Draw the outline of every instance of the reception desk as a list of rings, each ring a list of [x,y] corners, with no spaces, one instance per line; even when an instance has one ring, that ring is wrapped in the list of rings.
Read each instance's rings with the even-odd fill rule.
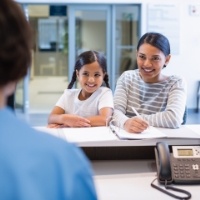
[[[188,126],[184,125],[180,127],[182,128],[176,129],[158,128],[158,130],[166,134],[167,138],[157,138],[138,140],[121,140],[111,131],[104,128],[106,127],[88,128],[80,128],[50,129],[43,127],[35,127],[38,129],[49,133],[65,140],[72,142],[81,147],[90,160],[116,160],[139,159],[154,159],[154,147],[158,141],[166,141],[170,145],[195,145],[200,144],[200,130],[200,125],[192,125]]]
[[[184,144],[199,144],[200,138],[200,125],[183,125],[178,129],[156,128],[160,131],[166,134],[167,138],[157,138],[137,140],[120,140],[112,131],[108,130],[108,131],[102,127],[95,127],[95,129],[91,128],[64,128],[52,129],[44,127],[34,127],[37,129],[51,134],[55,136],[68,141],[74,143],[80,147],[117,147],[122,146],[120,147],[135,146],[155,146],[156,142],[165,140],[164,141],[168,142],[169,145]],[[102,131],[97,131],[98,129]]]
[[[75,133],[69,129],[67,133],[60,129],[47,129],[44,127],[34,127],[37,129],[44,131],[68,141],[75,143],[84,150],[91,160],[91,164],[94,171],[94,180],[99,200],[132,200],[134,199],[139,200],[156,199],[169,200],[173,198],[151,187],[151,182],[157,177],[155,160],[154,157],[154,147],[158,141],[166,141],[170,146],[175,145],[200,145],[200,125],[184,125],[179,129],[159,129],[167,134],[168,138],[158,138],[142,140],[121,140],[110,131],[108,136],[103,133],[94,132],[92,135],[88,133],[83,134]],[[172,185],[186,190],[192,194],[192,200],[200,200],[200,185]],[[90,158],[90,154],[92,154],[92,159]],[[154,184],[158,184],[157,180]]]
[[[95,173],[94,178],[95,183],[99,200],[146,200],[150,199],[155,200],[155,199],[160,200],[171,200],[175,199],[151,187],[151,182],[157,177],[155,161],[153,160],[129,160],[117,161],[111,160],[113,161],[92,161],[92,165]],[[192,200],[200,200],[200,185],[173,185],[174,186],[186,190],[192,194]],[[162,189],[164,187],[161,185]],[[157,181],[154,182],[157,184]]]

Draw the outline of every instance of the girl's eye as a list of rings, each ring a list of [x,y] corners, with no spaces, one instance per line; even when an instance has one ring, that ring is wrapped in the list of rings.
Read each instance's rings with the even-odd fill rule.
[[[83,74],[84,76],[88,76],[88,73],[84,72]]]
[[[101,75],[99,74],[95,74],[95,77],[99,77]]]
[[[146,60],[145,56],[141,55],[139,55],[139,58],[144,60],[145,58]]]

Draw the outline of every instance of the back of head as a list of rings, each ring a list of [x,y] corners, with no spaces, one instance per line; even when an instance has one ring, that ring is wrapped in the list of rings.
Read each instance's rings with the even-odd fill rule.
[[[3,86],[12,81],[18,81],[26,75],[31,62],[31,50],[30,52],[32,42],[30,26],[29,25],[22,10],[18,4],[12,0],[1,0],[0,3],[0,87]]]
[[[170,53],[170,45],[168,39],[163,35],[159,33],[153,32],[149,32],[145,34],[144,34],[140,39],[137,46],[137,51],[138,51],[141,45],[145,43],[148,44],[149,44],[157,48],[164,53],[165,56],[168,56]]]

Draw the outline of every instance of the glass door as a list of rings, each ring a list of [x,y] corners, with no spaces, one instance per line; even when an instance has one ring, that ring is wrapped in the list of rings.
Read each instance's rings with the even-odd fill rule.
[[[136,50],[137,44],[141,34],[140,33],[140,5],[116,5],[115,8],[115,37],[114,44],[115,48],[113,49],[115,53],[115,64],[116,62],[115,69],[114,80],[118,80],[117,79],[124,71],[129,70],[135,69],[137,68],[136,57]]]
[[[97,4],[59,4],[59,2],[56,4],[21,4],[32,27],[34,38],[34,47],[32,51],[32,64],[30,72],[27,77],[18,84],[15,99],[16,107],[20,109],[24,112],[33,113],[49,113],[67,86],[72,76],[76,58],[82,52],[88,50],[95,50],[104,53],[107,59],[108,72],[111,89],[114,91],[116,85],[116,81],[123,71],[137,68],[136,63],[136,46],[140,35],[140,25],[141,21],[140,16],[141,4],[107,4],[103,5]]]
[[[116,84],[117,79],[123,71],[137,68],[136,61],[136,47],[138,40],[140,36],[140,5],[132,4],[134,5],[91,5],[73,6],[69,6],[69,28],[69,66],[68,70],[69,78],[72,76],[74,63],[78,55],[82,52],[88,50],[96,50],[102,52],[106,55],[109,77],[111,88],[114,91]]]
[[[106,56],[107,60],[108,69],[109,75],[111,70],[111,44],[109,43],[111,35],[111,27],[110,25],[111,21],[111,17],[110,6],[90,5],[83,5],[81,6],[69,6],[69,17],[70,15],[69,24],[69,66],[68,71],[70,82],[73,72],[73,70],[76,58],[81,53],[88,50],[95,50],[101,52]]]
[[[23,109],[23,112],[36,113],[49,113],[67,86],[68,66],[68,43],[67,39],[68,31],[68,24],[67,5],[53,5],[45,4],[39,5],[35,4],[33,5],[23,5],[24,11],[31,26],[33,31],[33,36],[34,46],[32,52],[32,64],[30,72],[28,76],[20,83],[18,85],[15,98],[16,104],[16,108]]]

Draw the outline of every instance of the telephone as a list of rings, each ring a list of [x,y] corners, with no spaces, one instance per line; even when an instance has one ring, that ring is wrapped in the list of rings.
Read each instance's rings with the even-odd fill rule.
[[[172,146],[172,153],[170,153],[170,150],[167,144],[163,142],[159,142],[156,144],[155,151],[156,164],[157,168],[158,180],[161,184],[169,184],[173,183],[180,184],[199,184],[200,182],[200,146]]]

